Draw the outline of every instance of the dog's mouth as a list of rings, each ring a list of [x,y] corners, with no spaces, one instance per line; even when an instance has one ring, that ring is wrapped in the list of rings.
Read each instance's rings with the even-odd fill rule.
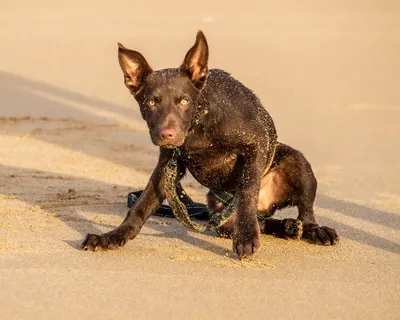
[[[174,149],[181,146],[183,144],[177,145],[170,144],[166,144],[164,145],[160,145],[160,147],[167,149]]]
[[[176,139],[168,141],[156,141],[154,144],[163,148],[168,149],[173,149],[179,147],[183,145],[185,141],[185,137],[180,138],[182,139]]]

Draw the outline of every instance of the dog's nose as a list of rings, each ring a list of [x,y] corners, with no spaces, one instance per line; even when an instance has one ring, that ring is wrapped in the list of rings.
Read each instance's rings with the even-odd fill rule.
[[[176,134],[176,133],[175,129],[171,128],[164,128],[160,130],[160,135],[161,139],[165,140],[169,140],[174,138]]]

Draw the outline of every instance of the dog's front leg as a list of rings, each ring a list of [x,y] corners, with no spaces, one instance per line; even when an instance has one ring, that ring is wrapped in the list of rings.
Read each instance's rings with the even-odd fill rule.
[[[90,250],[94,251],[99,250],[105,250],[114,249],[124,245],[129,240],[135,238],[149,217],[155,212],[165,199],[164,182],[166,176],[164,169],[172,155],[172,151],[161,147],[159,161],[145,189],[133,207],[128,212],[127,216],[119,227],[107,233],[100,235],[92,234],[88,234],[81,246],[83,250]]]
[[[238,216],[234,229],[233,238],[233,251],[238,255],[239,259],[252,255],[260,246],[260,230],[257,218],[257,209],[261,175],[265,166],[266,158],[264,154],[254,152],[245,156],[241,178],[237,188],[236,197],[237,212]]]

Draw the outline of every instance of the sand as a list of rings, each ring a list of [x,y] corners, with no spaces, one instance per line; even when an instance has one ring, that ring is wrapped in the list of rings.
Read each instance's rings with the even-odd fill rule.
[[[400,117],[400,7],[395,1],[310,1],[267,1],[242,4],[203,1],[200,6],[183,1],[142,3],[72,0],[64,5],[54,5],[52,1],[20,1],[0,5],[0,232],[0,319],[173,319],[177,318],[204,319],[400,319],[400,146],[398,141]],[[79,250],[79,245],[87,232],[104,232],[118,226],[126,214],[126,193],[144,188],[157,159],[157,148],[152,145],[136,105],[124,87],[116,56],[118,41],[143,53],[155,69],[178,66],[199,28],[205,32],[210,44],[210,66],[226,69],[255,91],[275,120],[280,140],[302,150],[312,164],[319,182],[316,213],[319,223],[337,228],[342,243],[333,247],[314,246],[302,241],[290,241],[262,235],[262,247],[251,261],[237,261],[231,251],[231,240],[217,238],[212,232],[201,234],[186,229],[172,219],[152,217],[135,240],[117,251],[92,253]],[[189,177],[183,182],[189,194],[199,201],[204,201],[206,190]],[[290,209],[279,213],[278,217],[296,217],[296,210]]]

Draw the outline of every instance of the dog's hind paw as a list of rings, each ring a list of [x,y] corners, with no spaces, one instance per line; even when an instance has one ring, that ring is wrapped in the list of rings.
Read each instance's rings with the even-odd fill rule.
[[[303,238],[307,239],[310,243],[317,244],[328,245],[332,245],[337,244],[340,240],[340,238],[337,233],[335,229],[325,226],[320,226],[313,224],[309,225],[304,226],[303,237]]]
[[[283,238],[288,239],[297,239],[297,240],[301,238],[303,234],[303,226],[301,221],[297,219],[293,219],[290,218],[282,220],[284,230],[283,231]]]

